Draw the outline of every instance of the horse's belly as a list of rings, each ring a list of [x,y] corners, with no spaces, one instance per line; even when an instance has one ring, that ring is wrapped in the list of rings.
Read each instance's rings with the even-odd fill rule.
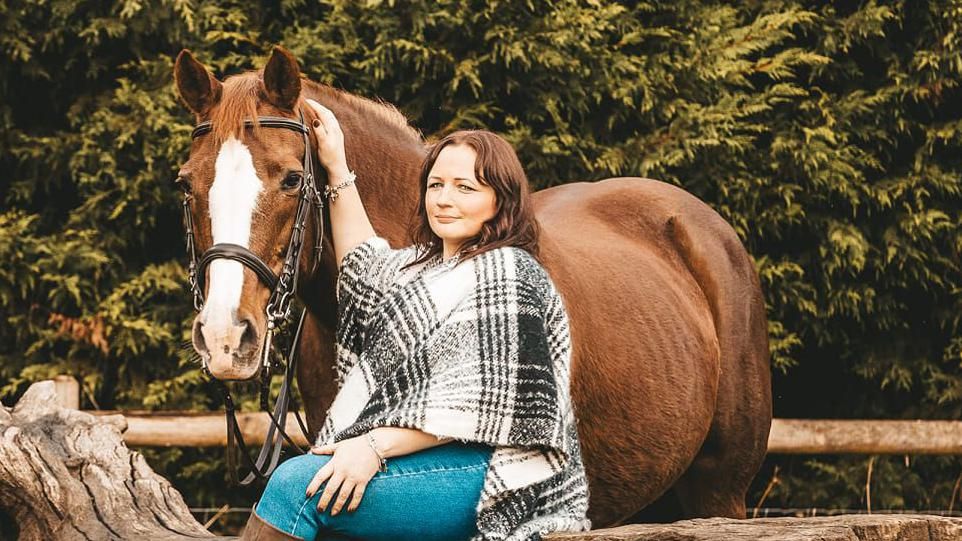
[[[657,228],[639,228],[638,214],[599,217],[589,205],[573,205],[552,215],[538,214],[544,229],[542,247],[544,263],[563,296],[571,323],[573,347],[572,390],[591,493],[592,518],[602,521],[627,515],[658,497],[685,471],[704,441],[713,417],[719,374],[719,349],[710,308],[703,292],[683,262]]]

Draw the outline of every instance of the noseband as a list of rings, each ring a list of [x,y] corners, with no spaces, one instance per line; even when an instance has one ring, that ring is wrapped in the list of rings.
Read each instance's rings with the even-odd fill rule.
[[[203,371],[220,390],[225,402],[228,440],[227,461],[232,480],[238,483],[235,462],[235,441],[251,471],[240,484],[247,485],[255,479],[268,477],[277,465],[284,440],[303,453],[287,434],[284,427],[288,409],[292,404],[291,393],[292,381],[298,356],[297,351],[307,309],[302,310],[284,369],[284,379],[272,413],[268,405],[268,397],[270,378],[274,368],[270,354],[274,335],[278,327],[288,319],[299,275],[299,264],[308,218],[313,213],[316,230],[312,274],[318,265],[324,236],[323,201],[316,184],[308,129],[302,113],[299,120],[269,116],[244,121],[244,128],[255,127],[288,129],[302,134],[304,144],[303,175],[293,227],[282,267],[279,274],[275,274],[271,267],[246,247],[229,243],[214,244],[198,258],[195,246],[191,208],[192,194],[186,193],[183,203],[187,249],[189,260],[189,281],[195,310],[199,312],[203,307],[207,267],[216,259],[227,259],[236,261],[253,271],[260,281],[272,291],[265,309],[267,328],[261,348],[260,369],[260,407],[270,416],[271,422],[266,439],[256,461],[251,459],[236,419],[234,404],[226,384],[211,375],[206,357],[202,356]],[[197,125],[190,136],[194,139],[212,132],[212,123],[207,121]],[[306,426],[299,414],[297,406],[293,404],[295,416],[306,439],[310,440]]]

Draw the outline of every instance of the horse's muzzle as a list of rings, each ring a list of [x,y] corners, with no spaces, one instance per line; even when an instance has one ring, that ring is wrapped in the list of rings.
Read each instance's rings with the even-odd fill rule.
[[[193,346],[205,363],[212,376],[220,380],[247,380],[257,377],[260,371],[259,354],[261,342],[254,322],[248,319],[235,320],[210,324],[202,321],[202,313],[194,321],[192,337]]]

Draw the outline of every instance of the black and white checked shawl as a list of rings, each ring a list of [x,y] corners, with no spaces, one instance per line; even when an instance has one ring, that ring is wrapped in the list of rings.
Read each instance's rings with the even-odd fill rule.
[[[378,426],[413,427],[432,434],[493,445],[494,449],[477,508],[478,540],[538,540],[543,532],[588,530],[588,492],[569,392],[570,334],[562,299],[545,271],[529,253],[515,247],[492,250],[459,264],[455,260],[433,267],[421,265],[399,270],[415,256],[415,247],[393,250],[381,237],[372,237],[344,255],[337,290],[339,300],[336,367],[339,389],[316,443],[323,444],[356,436]]]

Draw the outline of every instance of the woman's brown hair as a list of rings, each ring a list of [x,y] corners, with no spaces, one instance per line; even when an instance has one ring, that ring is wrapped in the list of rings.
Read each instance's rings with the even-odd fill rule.
[[[463,242],[459,249],[476,246],[461,255],[460,263],[487,251],[507,246],[517,247],[525,250],[537,259],[539,255],[538,244],[540,229],[533,212],[528,180],[521,164],[511,144],[492,132],[481,130],[464,130],[452,133],[431,146],[422,164],[419,180],[420,184],[420,195],[410,234],[415,245],[426,250],[407,266],[419,264],[443,253],[443,242],[431,229],[425,205],[427,178],[443,148],[450,145],[464,145],[474,150],[477,155],[475,163],[475,175],[479,181],[494,188],[496,200],[496,212],[493,218],[484,223],[478,235]]]

